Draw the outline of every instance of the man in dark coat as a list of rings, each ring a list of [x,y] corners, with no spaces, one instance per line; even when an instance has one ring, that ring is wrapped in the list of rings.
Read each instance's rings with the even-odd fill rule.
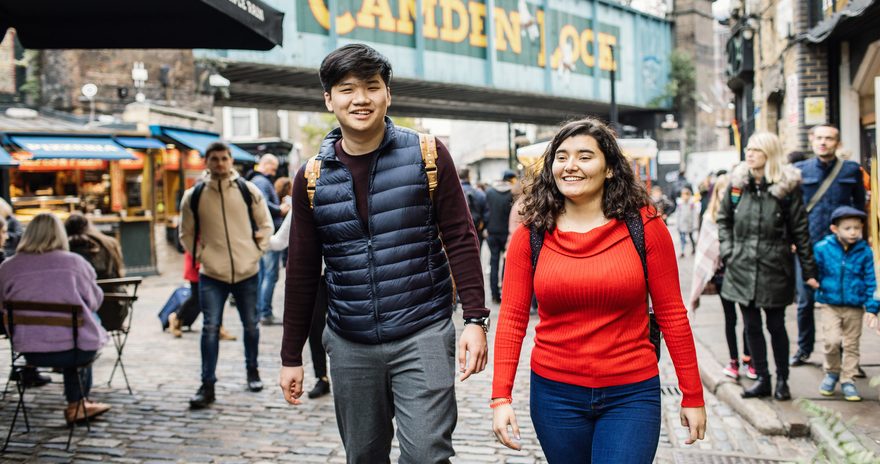
[[[486,200],[489,212],[486,228],[488,234],[487,239],[490,252],[490,286],[493,302],[497,304],[501,302],[501,296],[499,284],[500,264],[500,258],[506,247],[507,238],[509,234],[509,217],[513,202],[513,194],[511,189],[516,180],[516,174],[511,170],[506,170],[501,180],[494,183],[486,193]]]
[[[274,226],[274,230],[278,230],[290,207],[288,204],[280,202],[273,184],[273,179],[279,166],[279,159],[272,154],[268,153],[261,156],[258,164],[253,173],[248,176],[248,180],[258,187],[266,201]],[[257,314],[263,325],[272,325],[275,321],[272,305],[272,300],[279,273],[279,264],[283,251],[277,251],[267,250],[260,260],[260,265],[257,304]]]

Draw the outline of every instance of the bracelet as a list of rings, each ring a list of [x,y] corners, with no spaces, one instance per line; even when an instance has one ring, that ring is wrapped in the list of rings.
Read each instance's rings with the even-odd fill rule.
[[[512,400],[509,398],[500,398],[490,403],[489,407],[493,409],[506,404],[511,404]]]

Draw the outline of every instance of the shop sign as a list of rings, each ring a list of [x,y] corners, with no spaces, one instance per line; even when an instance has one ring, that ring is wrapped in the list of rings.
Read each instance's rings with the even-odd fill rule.
[[[142,170],[144,165],[144,160],[145,154],[138,152],[130,152],[138,159],[132,160],[120,160],[119,163],[120,168],[124,170]]]
[[[808,97],[804,99],[804,124],[809,126],[827,123],[826,112],[826,101],[825,97]]]
[[[38,172],[46,172],[70,170],[103,170],[107,169],[107,161],[91,159],[50,159],[38,160],[24,159],[17,157],[13,153],[13,157],[19,161],[17,168],[21,171]]]
[[[523,0],[497,0],[493,2],[474,0],[422,0],[422,32],[426,50],[480,58],[484,58],[489,44],[488,34],[494,30],[494,46],[498,61],[540,67],[546,66],[546,44],[550,45],[550,64],[552,68],[592,76],[598,71],[607,72],[616,68],[609,46],[617,46],[621,35],[619,26],[597,22],[590,18],[559,10],[547,10]],[[337,12],[335,33],[349,39],[372,41],[407,47],[415,47],[416,0],[336,0]],[[327,0],[305,0],[297,3],[298,31],[316,34],[328,35],[331,24],[331,15]],[[492,12],[488,11],[488,5],[494,5]]]
[[[186,170],[201,170],[205,169],[205,163],[199,152],[195,150],[189,150],[185,156],[184,162]],[[163,169],[175,171],[179,169],[180,151],[176,149],[166,150],[164,158]]]

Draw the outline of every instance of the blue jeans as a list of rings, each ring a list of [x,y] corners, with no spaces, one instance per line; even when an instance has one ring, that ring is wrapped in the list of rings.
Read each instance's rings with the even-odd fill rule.
[[[264,318],[273,315],[272,304],[272,300],[276,283],[277,283],[279,275],[279,262],[282,252],[269,250],[260,259],[258,278],[258,291],[256,307],[258,318]]]
[[[199,301],[203,316],[203,325],[201,339],[202,373],[202,384],[213,384],[217,381],[215,373],[219,354],[219,328],[222,322],[223,312],[227,298],[230,293],[234,296],[236,304],[244,330],[243,341],[244,345],[246,368],[249,370],[258,368],[257,359],[258,355],[259,333],[256,314],[256,303],[258,284],[258,275],[233,284],[220,281],[201,274],[199,278]]]
[[[661,418],[660,382],[658,376],[637,383],[601,388],[589,388],[557,382],[542,377],[531,372],[531,418],[544,453],[549,464],[590,463],[606,463],[649,464],[653,461],[659,441]]]
[[[37,367],[55,367],[63,369],[64,394],[67,401],[71,403],[78,401],[83,397],[88,398],[92,384],[92,368],[88,367],[82,370],[82,375],[78,382],[76,365],[80,364],[95,357],[97,351],[86,351],[77,349],[60,352],[28,353],[23,354],[28,364]],[[80,380],[83,388],[80,392]]]
[[[815,340],[815,319],[814,315],[815,295],[814,290],[804,283],[803,272],[799,259],[795,255],[795,278],[797,289],[797,301],[798,349],[805,354],[809,356],[813,351]]]

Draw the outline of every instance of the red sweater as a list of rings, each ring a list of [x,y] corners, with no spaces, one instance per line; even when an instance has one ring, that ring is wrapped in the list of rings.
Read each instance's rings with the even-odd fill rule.
[[[649,339],[645,281],[640,259],[623,221],[612,220],[608,223],[586,233],[555,231],[547,233],[534,277],[534,289],[539,305],[539,318],[531,358],[531,369],[540,376],[558,382],[592,388],[615,386],[644,381],[659,374],[653,346]],[[661,219],[646,219],[645,232],[649,281],[653,307],[676,371],[683,396],[682,407],[704,406],[703,396],[692,334],[681,297],[675,253],[669,231]],[[501,305],[495,338],[492,397],[510,397],[524,336],[529,322],[529,311],[533,285],[528,228],[521,226],[514,233],[508,250]]]

